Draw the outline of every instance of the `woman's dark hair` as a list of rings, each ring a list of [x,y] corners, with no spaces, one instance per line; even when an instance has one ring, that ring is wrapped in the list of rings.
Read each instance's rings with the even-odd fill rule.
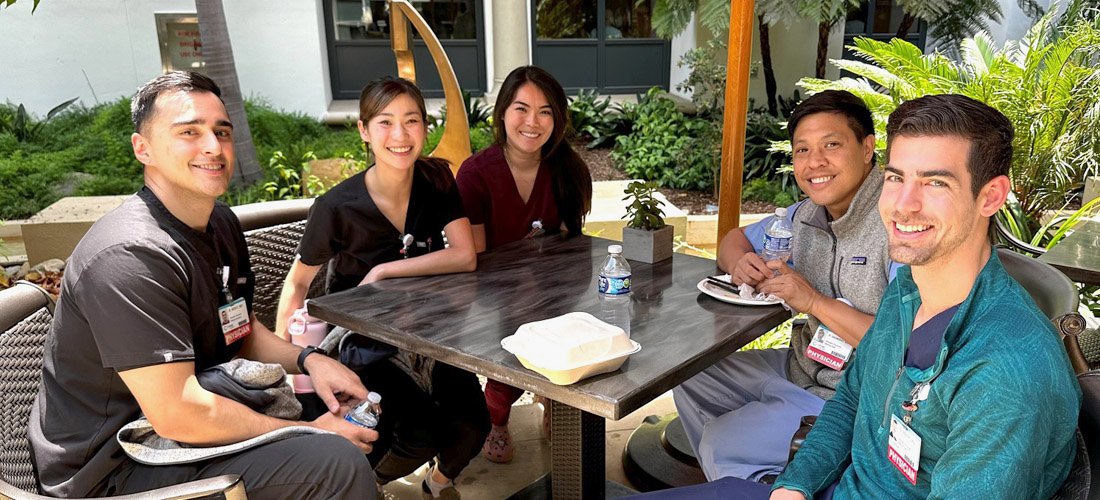
[[[422,121],[427,127],[427,116],[425,103],[421,92],[415,84],[406,79],[387,76],[368,83],[362,90],[359,100],[359,119],[365,124],[371,119],[382,112],[393,100],[402,95],[408,95],[415,101],[420,111]],[[443,159],[425,156],[422,151],[415,163],[415,171],[426,178],[439,190],[443,192],[449,191],[454,183],[454,177],[451,171],[449,162]]]
[[[546,71],[534,66],[522,66],[512,71],[502,83],[493,111],[495,143],[503,147],[507,142],[506,132],[504,126],[504,113],[513,102],[520,87],[530,82],[542,92],[551,107],[554,123],[553,131],[541,150],[541,159],[550,169],[554,196],[561,219],[571,235],[580,234],[585,215],[591,210],[592,190],[592,179],[588,166],[566,140],[566,132],[570,127],[566,95],[560,83]]]

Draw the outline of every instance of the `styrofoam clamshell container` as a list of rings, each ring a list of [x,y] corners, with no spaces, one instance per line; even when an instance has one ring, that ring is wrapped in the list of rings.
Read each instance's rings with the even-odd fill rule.
[[[545,376],[558,386],[572,384],[586,377],[619,369],[629,355],[640,351],[641,346],[629,338],[622,329],[606,323],[587,313],[575,312],[553,318],[521,325],[514,334],[501,340],[502,348],[516,355],[522,365]]]

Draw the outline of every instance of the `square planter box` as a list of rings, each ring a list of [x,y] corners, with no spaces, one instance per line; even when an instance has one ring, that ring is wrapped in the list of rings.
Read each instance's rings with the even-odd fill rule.
[[[650,263],[659,262],[671,258],[673,251],[673,241],[674,229],[672,225],[667,225],[661,229],[654,231],[649,231],[625,227],[623,229],[623,256],[629,260]]]

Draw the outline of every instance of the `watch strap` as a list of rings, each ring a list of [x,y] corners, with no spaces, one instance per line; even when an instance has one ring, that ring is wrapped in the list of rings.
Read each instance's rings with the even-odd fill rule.
[[[320,348],[313,346],[308,346],[302,350],[297,357],[297,366],[300,373],[304,375],[309,375],[308,371],[305,367],[304,363],[307,356],[314,353],[318,353],[327,356],[327,352]]]

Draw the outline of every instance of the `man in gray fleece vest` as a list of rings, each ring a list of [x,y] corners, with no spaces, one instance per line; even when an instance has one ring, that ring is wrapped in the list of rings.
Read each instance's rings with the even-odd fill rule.
[[[674,389],[675,402],[689,439],[708,480],[731,476],[754,480],[781,472],[787,461],[790,441],[803,415],[817,415],[834,392],[842,371],[871,322],[894,268],[888,256],[886,235],[876,204],[883,185],[883,175],[874,165],[874,128],[870,111],[859,98],[845,91],[826,91],[807,98],[795,109],[789,121],[795,179],[808,198],[789,207],[786,213],[793,226],[792,262],[765,261],[756,253],[763,247],[765,221],[730,231],[719,244],[718,264],[736,284],[747,283],[760,292],[780,296],[794,311],[807,313],[809,321],[793,330],[790,348],[743,351],[730,355]]]

